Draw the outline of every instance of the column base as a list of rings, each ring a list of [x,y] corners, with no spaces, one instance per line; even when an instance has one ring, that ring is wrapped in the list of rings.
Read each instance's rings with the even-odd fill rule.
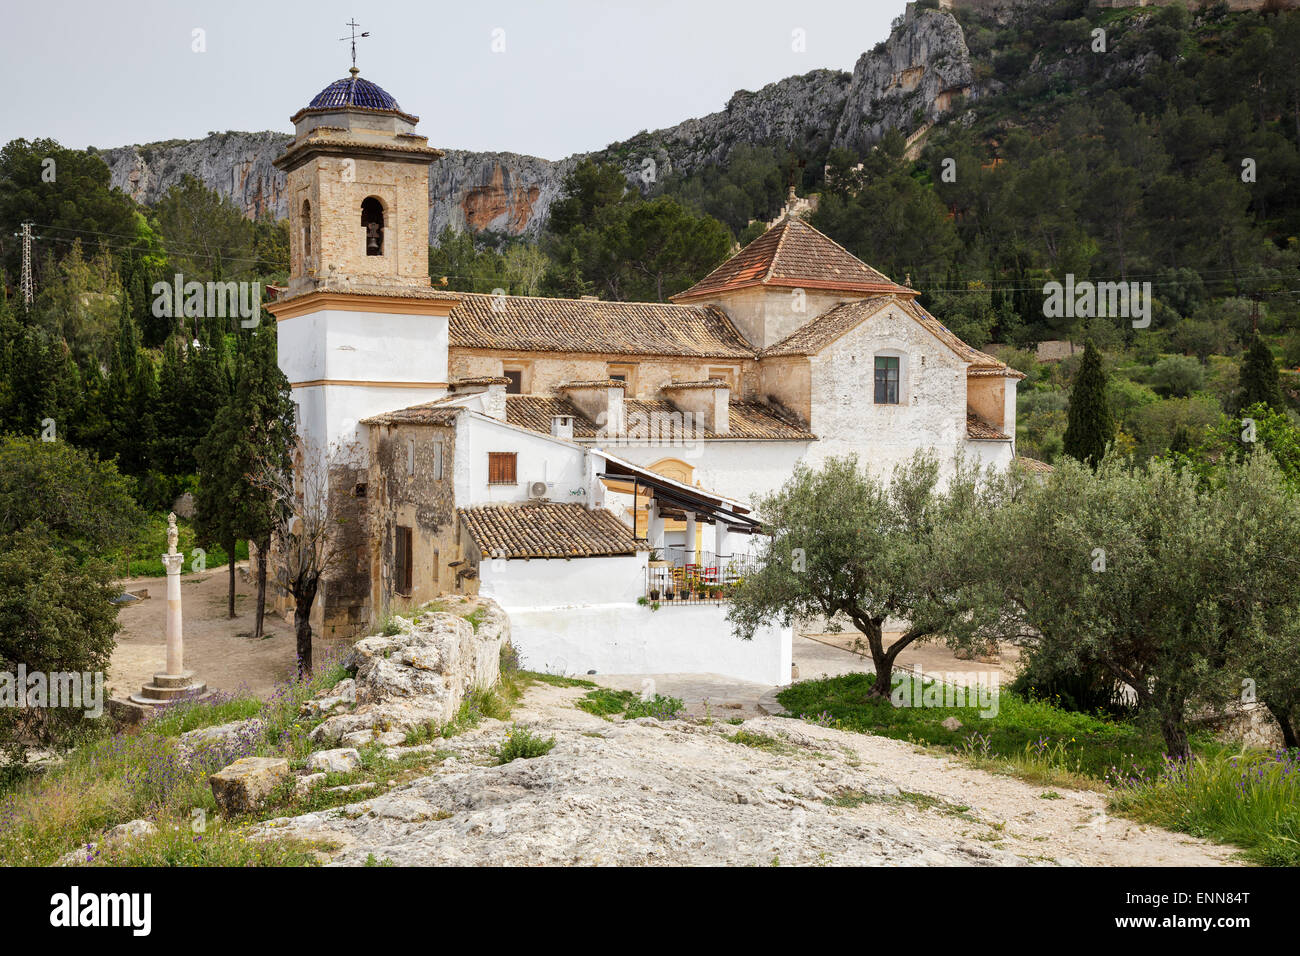
[[[180,674],[154,673],[152,683],[144,685],[139,693],[131,695],[129,699],[137,704],[160,705],[182,700],[195,700],[207,695],[208,691],[205,682],[197,681],[193,671],[186,671]]]

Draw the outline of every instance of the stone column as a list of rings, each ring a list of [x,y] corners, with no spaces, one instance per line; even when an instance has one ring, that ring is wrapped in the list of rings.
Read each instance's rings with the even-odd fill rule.
[[[167,554],[161,555],[167,576],[166,593],[167,601],[166,624],[166,674],[171,675],[184,674],[183,659],[182,608],[180,572],[185,556],[170,549]]]
[[[696,514],[692,511],[688,511],[686,515],[685,564],[697,563],[696,544]]]
[[[207,691],[206,685],[195,679],[193,672],[184,670],[181,585],[180,576],[185,554],[177,551],[178,533],[175,513],[168,517],[168,550],[161,558],[167,574],[166,647],[165,671],[154,674],[152,683],[144,685],[139,694],[132,695],[130,700],[136,704],[157,705],[180,699],[190,699],[204,696]]]

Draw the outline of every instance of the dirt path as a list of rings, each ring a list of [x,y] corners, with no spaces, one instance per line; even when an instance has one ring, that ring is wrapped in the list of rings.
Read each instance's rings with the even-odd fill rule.
[[[296,660],[292,626],[269,612],[265,619],[265,638],[253,640],[256,588],[236,573],[236,619],[227,618],[227,571],[225,567],[199,574],[182,575],[183,632],[185,643],[185,665],[211,688],[231,692],[244,688],[260,697],[269,696],[275,684],[291,676]],[[111,662],[108,683],[113,694],[133,694],[156,673],[164,669],[165,655],[166,578],[160,576],[119,581],[124,589],[148,588],[150,599],[120,607],[118,620],[123,624]],[[326,645],[316,642],[317,654]]]
[[[548,755],[497,766],[493,757],[510,726],[494,720],[437,745],[442,758],[423,776],[377,797],[344,807],[271,822],[264,832],[325,840],[335,845],[334,864],[361,865],[371,856],[403,865],[476,864],[643,864],[1102,865],[1216,865],[1231,862],[1231,850],[1180,835],[1105,816],[1102,794],[1054,788],[1058,798],[1045,798],[1048,788],[973,769],[898,741],[823,728],[784,718],[759,716],[734,724],[696,720],[609,722],[576,709],[572,703],[583,691],[538,684],[529,690],[511,719],[556,742]]]

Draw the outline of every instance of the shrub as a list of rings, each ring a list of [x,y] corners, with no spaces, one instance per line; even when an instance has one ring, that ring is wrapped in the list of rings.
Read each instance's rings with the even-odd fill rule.
[[[1170,356],[1160,360],[1152,370],[1150,383],[1156,392],[1165,397],[1187,397],[1204,386],[1204,369],[1197,360],[1189,356]]]
[[[532,759],[548,754],[555,744],[554,737],[544,739],[524,727],[513,725],[511,731],[498,749],[498,764],[503,765],[517,759]]]

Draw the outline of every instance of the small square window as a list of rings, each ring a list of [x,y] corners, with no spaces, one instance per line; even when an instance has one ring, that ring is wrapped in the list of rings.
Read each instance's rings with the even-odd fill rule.
[[[503,376],[509,380],[505,390],[507,394],[522,394],[523,369],[512,369],[508,368],[503,371]]]
[[[874,400],[876,404],[899,404],[899,357],[879,356],[875,358]]]

